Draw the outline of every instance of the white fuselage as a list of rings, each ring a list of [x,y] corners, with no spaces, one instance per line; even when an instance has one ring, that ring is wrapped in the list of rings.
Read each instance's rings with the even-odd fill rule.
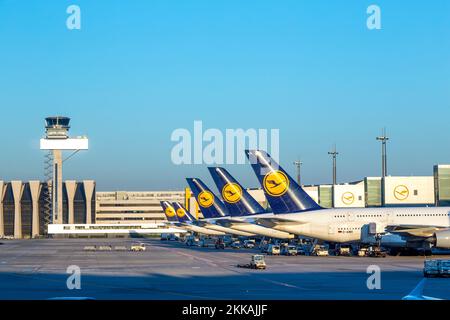
[[[378,227],[397,226],[408,226],[415,225],[419,226],[450,227],[450,207],[425,207],[403,208],[384,208],[325,209],[314,211],[275,215],[277,218],[298,223],[293,223],[279,224],[272,227],[278,230],[331,242],[341,243],[356,242],[361,240],[361,235],[363,227],[371,223],[376,223]]]

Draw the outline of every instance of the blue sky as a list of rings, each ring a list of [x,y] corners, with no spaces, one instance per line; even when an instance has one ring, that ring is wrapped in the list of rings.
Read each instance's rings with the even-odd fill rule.
[[[331,181],[331,161],[327,153],[335,142],[340,152],[338,178],[343,182],[380,174],[380,146],[374,139],[385,125],[392,140],[389,146],[389,169],[391,175],[431,175],[433,163],[450,163],[450,3],[446,0],[425,1],[339,0],[330,1],[220,0],[97,1],[74,0],[70,1],[0,0],[0,97],[2,150],[0,160],[0,179],[43,179],[43,154],[38,148],[38,141],[43,133],[43,120],[47,115],[62,114],[72,117],[72,134],[89,134],[92,150],[78,155],[65,165],[65,179],[96,179],[99,190],[154,190],[183,188],[185,176],[198,176],[210,181],[206,166],[174,166],[170,158],[172,130],[179,128],[192,129],[194,120],[202,120],[206,128],[279,128],[281,136],[281,163],[294,175],[292,163],[299,156],[304,161],[303,176],[306,183],[326,183]],[[366,28],[366,8],[375,2],[382,9],[382,30],[372,32]],[[72,4],[80,5],[82,15],[82,30],[72,32],[66,28],[66,8]],[[228,167],[243,183],[253,186],[257,184],[249,165]]]

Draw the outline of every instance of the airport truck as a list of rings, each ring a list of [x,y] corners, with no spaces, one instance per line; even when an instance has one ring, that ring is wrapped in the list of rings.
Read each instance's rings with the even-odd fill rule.
[[[238,250],[242,249],[242,245],[240,241],[236,241],[232,243],[230,247],[233,249]]]
[[[352,247],[349,245],[341,245],[336,251],[336,256],[352,256]]]
[[[256,246],[256,241],[254,240],[245,240],[244,243],[244,248],[249,249],[254,249]]]
[[[142,252],[146,251],[146,245],[142,243],[137,243],[132,245],[130,250],[133,252]]]
[[[386,258],[388,254],[387,255],[387,251],[382,248],[378,246],[374,246],[376,247],[370,247],[368,251],[369,257],[380,258]]]
[[[278,245],[270,244],[267,249],[266,253],[269,255],[279,256],[281,253],[281,247]]]
[[[328,247],[321,245],[316,245],[313,250],[312,254],[313,256],[328,257],[329,255],[329,251]]]
[[[239,265],[238,264],[238,268],[252,269],[257,270],[265,270],[267,267],[265,260],[265,257],[262,255],[256,255],[252,256],[251,264]]]
[[[296,256],[298,255],[298,251],[296,246],[292,245],[286,245],[282,247],[281,251],[281,255],[290,256]]]
[[[450,275],[450,260],[426,260],[424,264],[424,275],[426,278],[437,277],[449,277]]]

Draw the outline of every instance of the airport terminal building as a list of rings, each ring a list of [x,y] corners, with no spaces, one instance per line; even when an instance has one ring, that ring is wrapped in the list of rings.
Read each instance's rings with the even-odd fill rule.
[[[161,201],[167,201],[185,203],[186,195],[184,191],[131,192],[122,191],[116,192],[97,192],[96,197],[96,218],[95,220],[97,224],[112,224],[147,223],[158,223],[165,222],[166,218],[160,204]]]
[[[13,237],[18,239],[25,238],[35,238],[47,235],[47,225],[53,223],[46,209],[46,193],[48,189],[48,184],[37,181],[31,181],[27,182],[17,181],[6,182],[0,181],[0,236]],[[77,182],[75,181],[66,181],[63,185],[63,215],[62,220],[64,224],[89,224],[95,222],[95,181],[89,181]]]

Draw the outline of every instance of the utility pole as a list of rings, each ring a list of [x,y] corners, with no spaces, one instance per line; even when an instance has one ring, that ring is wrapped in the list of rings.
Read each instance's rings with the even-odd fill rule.
[[[295,167],[296,165],[297,171],[297,179],[298,185],[302,186],[301,185],[301,167],[303,164],[304,163],[299,160],[298,160],[294,162]]]
[[[390,138],[388,136],[387,138],[386,129],[385,127],[382,131],[382,135],[376,138],[377,141],[381,141],[382,147],[382,178],[384,178],[388,175],[387,158],[387,142],[388,142]]]
[[[333,162],[333,185],[337,185],[337,156],[340,154],[337,152],[336,145],[334,145],[334,150],[327,153],[332,156]]]

